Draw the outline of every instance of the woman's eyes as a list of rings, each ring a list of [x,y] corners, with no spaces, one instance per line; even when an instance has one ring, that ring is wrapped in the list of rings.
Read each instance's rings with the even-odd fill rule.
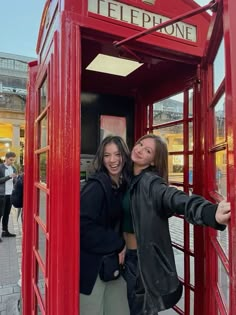
[[[107,157],[109,157],[113,155],[111,154],[104,154],[104,158]],[[118,157],[122,156],[121,155],[121,153],[115,153],[114,155]]]
[[[151,153],[150,149],[146,148],[145,147],[145,151],[149,154],[151,154]],[[142,147],[144,146],[143,143],[140,142],[139,144],[141,148]]]

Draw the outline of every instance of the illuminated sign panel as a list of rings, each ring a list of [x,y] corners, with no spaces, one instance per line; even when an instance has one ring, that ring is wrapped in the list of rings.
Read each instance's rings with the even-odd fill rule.
[[[130,24],[135,26],[139,26],[147,29],[164,22],[170,20],[168,17],[150,12],[122,3],[116,1],[108,0],[88,0],[88,10],[93,13],[107,17],[112,19]],[[172,36],[193,42],[197,42],[197,30],[196,26],[182,22],[178,22],[174,24],[161,29],[162,30],[156,31],[163,34]]]

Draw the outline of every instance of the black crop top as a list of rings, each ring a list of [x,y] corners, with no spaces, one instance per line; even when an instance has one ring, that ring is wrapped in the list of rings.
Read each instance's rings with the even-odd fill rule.
[[[123,232],[132,233],[134,233],[133,223],[130,206],[130,194],[129,190],[127,190],[124,196],[122,201],[123,213],[123,221],[122,228]]]

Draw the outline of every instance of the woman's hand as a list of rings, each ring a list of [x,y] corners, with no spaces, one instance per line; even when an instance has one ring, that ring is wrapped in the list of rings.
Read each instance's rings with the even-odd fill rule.
[[[230,203],[225,200],[222,200],[218,205],[217,210],[215,216],[215,220],[216,218],[217,223],[227,225],[229,222],[231,215],[231,207]]]
[[[125,255],[126,251],[126,245],[123,250],[118,254],[119,258],[119,264],[122,265],[124,264]]]

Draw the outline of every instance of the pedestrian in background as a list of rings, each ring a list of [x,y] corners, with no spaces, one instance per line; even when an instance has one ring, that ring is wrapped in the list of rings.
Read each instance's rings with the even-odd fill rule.
[[[11,197],[11,201],[13,206],[18,209],[17,218],[18,220],[20,216],[21,218],[21,223],[23,220],[23,196],[24,178],[24,173],[20,173],[22,174],[19,174],[15,180],[15,181]]]
[[[9,232],[8,227],[9,217],[12,205],[11,198],[14,183],[13,182],[14,178],[18,177],[17,176],[15,167],[13,165],[15,161],[16,155],[14,152],[7,152],[5,156],[5,162],[0,164],[0,222],[2,219],[2,237],[15,237],[16,235],[12,233]]]

